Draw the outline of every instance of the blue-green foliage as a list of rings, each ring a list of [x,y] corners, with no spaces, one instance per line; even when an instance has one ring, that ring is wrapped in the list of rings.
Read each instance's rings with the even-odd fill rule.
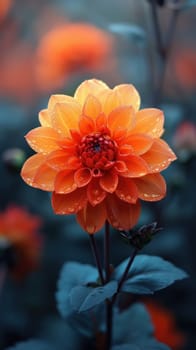
[[[49,344],[41,340],[35,339],[31,339],[33,340],[30,340],[18,343],[14,346],[8,348],[5,350],[57,350]]]
[[[123,285],[122,291],[128,292],[136,294],[151,294],[158,290],[165,288],[175,282],[175,281],[183,279],[187,277],[187,273],[181,269],[178,268],[171,263],[161,258],[156,256],[142,255],[138,255],[134,260],[129,272],[127,279]],[[129,259],[125,259],[115,270],[113,278],[120,280],[121,276],[127,265]]]
[[[151,322],[150,317],[144,305],[140,303],[135,303],[127,309],[125,311],[121,312],[116,308],[114,312],[113,341],[114,347],[113,345],[112,350],[169,350],[169,348],[165,345],[156,341],[154,338],[154,328]]]

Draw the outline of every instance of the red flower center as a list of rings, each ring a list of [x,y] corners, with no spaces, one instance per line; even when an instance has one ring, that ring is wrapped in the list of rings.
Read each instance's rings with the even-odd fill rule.
[[[100,133],[93,133],[95,134],[90,134],[83,137],[78,147],[78,154],[84,166],[93,169],[97,169],[99,174],[99,170],[106,170],[112,167],[116,158],[117,152],[117,148],[116,143],[112,140],[108,134]]]

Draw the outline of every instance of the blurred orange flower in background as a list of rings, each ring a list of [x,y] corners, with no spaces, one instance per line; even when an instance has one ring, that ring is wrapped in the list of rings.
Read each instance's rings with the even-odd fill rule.
[[[12,0],[1,0],[0,3],[0,22],[6,17],[12,5]]]
[[[39,88],[43,90],[47,90],[55,87],[59,87],[75,72],[93,71],[102,69],[105,65],[109,64],[108,58],[111,53],[112,45],[112,37],[107,33],[91,24],[85,23],[68,23],[66,24],[61,24],[45,34],[38,45],[37,54],[37,80]]]
[[[171,347],[172,350],[178,350],[182,348],[184,346],[185,342],[185,335],[181,332],[179,331],[177,327],[175,318],[173,314],[168,310],[164,308],[164,307],[153,301],[146,301],[145,305],[151,317],[152,322],[154,326],[155,334],[156,339]]]
[[[180,159],[185,161],[191,157],[191,156],[196,154],[196,124],[190,121],[185,121],[178,125],[178,126],[173,136],[173,143],[176,150],[178,154]]]
[[[163,198],[166,192],[166,183],[160,172],[168,167],[171,162],[177,158],[166,142],[160,139],[163,132],[164,115],[161,110],[153,108],[139,110],[140,104],[140,96],[133,85],[123,84],[110,89],[103,81],[93,79],[85,81],[77,88],[74,97],[63,95],[52,95],[49,101],[47,109],[41,111],[39,115],[41,126],[29,132],[26,136],[27,141],[33,150],[38,152],[25,162],[21,174],[25,182],[31,186],[47,191],[52,191],[52,205],[56,214],[77,214],[77,218],[82,227],[90,234],[99,230],[107,219],[114,228],[121,229],[129,229],[135,225],[140,215],[140,204],[139,199],[146,201],[157,201]]]
[[[177,52],[174,62],[176,75],[178,80],[182,86],[190,90],[192,90],[196,88],[196,49],[187,49],[185,47],[183,51],[181,51]]]
[[[18,206],[9,206],[5,211],[0,213],[0,238],[1,242],[6,241],[13,247],[14,251],[15,260],[14,265],[12,271],[14,277],[19,278],[24,277],[27,273],[36,268],[39,260],[42,241],[40,234],[38,232],[40,228],[41,224],[40,218],[31,214],[24,209]]]

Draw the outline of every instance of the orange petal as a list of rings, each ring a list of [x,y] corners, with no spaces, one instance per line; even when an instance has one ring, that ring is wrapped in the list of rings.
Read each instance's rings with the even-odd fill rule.
[[[104,113],[100,113],[96,120],[96,124],[97,130],[102,130],[104,126],[105,127],[107,124],[107,119],[105,114]]]
[[[29,185],[34,187],[34,178],[39,168],[46,160],[46,156],[41,154],[35,154],[26,160],[22,168],[21,172],[21,176],[25,182]]]
[[[113,227],[119,230],[128,230],[132,228],[137,222],[139,218],[140,214],[140,204],[138,200],[135,204],[133,204],[127,203],[121,200],[116,196],[115,195],[111,195],[107,197],[107,206],[106,204],[107,211],[107,216],[108,220]]]
[[[61,94],[57,94],[55,95],[51,95],[51,96],[48,103],[48,109],[52,111],[56,104],[59,103],[70,103],[74,102],[74,103],[76,102],[73,97],[66,95]]]
[[[136,124],[133,130],[132,129],[132,133],[143,133],[156,138],[161,136],[164,130],[163,128],[164,120],[164,116],[162,111],[158,109],[152,108],[146,108],[148,109],[143,109],[136,113]]]
[[[109,88],[103,81],[94,79],[90,79],[92,80],[87,80],[85,81],[81,84],[79,86],[76,90],[74,96],[75,99],[78,100],[81,105],[83,105],[84,104],[87,97],[87,96],[91,94],[92,95],[97,96],[99,92],[100,92],[106,89],[110,89]]]
[[[133,127],[134,125],[135,120],[135,116],[133,108],[129,106],[123,106],[115,109],[109,114],[108,119],[108,125],[109,129],[113,132],[117,131],[115,130],[123,129],[126,131]]]
[[[62,171],[57,174],[54,185],[54,189],[56,193],[62,193],[66,194],[74,191],[77,187],[77,186],[74,180],[74,173],[73,171],[65,170],[66,171]]]
[[[132,130],[131,133],[131,134],[121,140],[122,145],[125,144],[131,145],[134,153],[138,155],[140,155],[148,151],[152,145],[153,141],[153,140],[150,136],[141,134],[132,134]]]
[[[54,112],[52,115],[52,124],[55,129],[64,136],[70,136],[70,129],[78,129],[78,123],[79,117],[81,113],[81,109],[80,109],[78,104],[74,103],[58,103],[55,105]]]
[[[117,91],[121,101],[121,105],[131,105],[135,111],[138,111],[140,107],[140,96],[138,92],[133,85],[129,84],[123,84],[116,86],[113,91]]]
[[[103,91],[99,94],[98,98],[101,103],[102,107],[102,112],[107,116],[115,109],[121,105],[119,96],[118,95],[114,90],[108,90],[110,89]]]
[[[167,168],[171,162],[175,160],[176,158],[175,154],[174,153],[165,141],[159,139],[155,139],[157,140],[154,140],[153,144],[149,151],[142,156],[142,157],[147,163],[151,173],[154,172],[159,172]]]
[[[103,201],[106,196],[106,192],[101,188],[97,179],[93,179],[89,184],[87,190],[87,194],[88,200],[92,206],[94,206],[98,204]]]
[[[48,127],[39,127],[30,131],[25,137],[28,143],[31,147],[31,148],[37,152],[47,154],[59,148],[58,143],[59,134],[53,129]]]
[[[79,126],[81,134],[86,135],[93,132],[95,129],[95,123],[93,119],[87,116],[83,115],[82,114],[79,120]]]
[[[163,177],[158,173],[156,174],[149,174],[143,177],[138,179],[134,179],[134,181],[138,189],[139,197],[139,198],[144,200],[147,201],[156,201],[160,200],[165,197],[166,193],[166,183]]]
[[[115,170],[119,173],[122,173],[127,171],[127,169],[126,165],[124,161],[116,161],[114,166]]]
[[[112,193],[116,190],[118,183],[118,176],[115,171],[108,171],[103,174],[104,175],[100,178],[99,182],[100,186],[103,190],[107,192]]]
[[[69,169],[75,169],[79,168],[81,164],[79,159],[75,156],[70,154],[70,152],[66,152],[66,150],[59,150],[52,152],[47,158],[47,164],[51,167],[59,171]]]
[[[105,203],[103,202],[93,207],[89,202],[86,207],[85,207],[77,213],[77,220],[84,230],[90,234],[93,234],[98,231],[102,228],[106,220],[106,212]]]
[[[52,205],[53,209],[56,214],[72,214],[76,213],[80,210],[86,205],[87,201],[86,190],[83,188],[79,188],[72,192],[67,194],[60,194],[53,192],[52,197]]]
[[[100,114],[101,110],[101,105],[100,103],[95,96],[89,94],[85,102],[83,110],[83,114],[91,118],[96,119],[99,114]]]
[[[51,168],[46,164],[44,164],[40,166],[36,174],[35,175],[33,183],[33,186],[46,191],[53,191],[54,189],[54,184],[57,173],[57,171]]]
[[[115,192],[116,194],[120,199],[129,203],[135,203],[138,198],[138,192],[137,187],[132,179],[119,177],[119,181],[118,186]]]
[[[51,118],[50,114],[47,109],[44,109],[39,112],[39,116],[38,116],[41,126],[47,127],[51,127],[52,126],[51,122]]]
[[[75,173],[74,177],[75,183],[76,183],[78,187],[82,187],[87,185],[91,180],[92,178],[92,174],[90,170],[91,169],[85,168],[82,168],[78,169]]]
[[[123,159],[127,168],[127,172],[121,174],[124,176],[129,177],[140,177],[146,175],[149,171],[147,164],[141,157],[133,155],[128,155],[130,156],[123,157]]]

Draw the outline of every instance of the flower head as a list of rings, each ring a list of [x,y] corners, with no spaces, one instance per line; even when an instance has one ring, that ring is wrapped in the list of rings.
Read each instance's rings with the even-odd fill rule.
[[[0,213],[0,241],[4,243],[5,242],[12,247],[12,251],[14,251],[14,255],[17,259],[14,259],[14,264],[12,264],[12,272],[15,277],[22,277],[28,272],[34,269],[38,262],[40,253],[40,249],[42,241],[38,231],[41,225],[41,220],[37,216],[33,216],[24,209],[20,207],[16,206],[9,206],[5,211]]]
[[[40,42],[37,52],[37,77],[39,85],[43,90],[56,86],[61,86],[68,77],[75,72],[92,71],[98,70],[104,67],[111,51],[112,45],[112,41],[111,36],[107,33],[91,24],[79,22],[77,23],[71,23],[61,24],[48,32],[45,35]]]
[[[47,109],[41,111],[39,115],[41,126],[29,132],[26,136],[27,142],[37,153],[27,160],[23,166],[21,175],[26,183],[37,188],[52,192],[52,205],[56,214],[76,214],[79,222],[88,233],[93,233],[99,230],[107,219],[114,228],[127,230],[134,226],[140,216],[140,199],[147,201],[157,201],[163,198],[166,192],[166,184],[160,172],[166,168],[176,157],[165,141],[159,139],[163,132],[163,125],[164,119],[162,111],[152,108],[139,110],[140,102],[139,94],[133,85],[123,84],[111,89],[103,82],[98,80],[86,80],[78,87],[73,98],[66,95],[54,95],[50,98]]]

